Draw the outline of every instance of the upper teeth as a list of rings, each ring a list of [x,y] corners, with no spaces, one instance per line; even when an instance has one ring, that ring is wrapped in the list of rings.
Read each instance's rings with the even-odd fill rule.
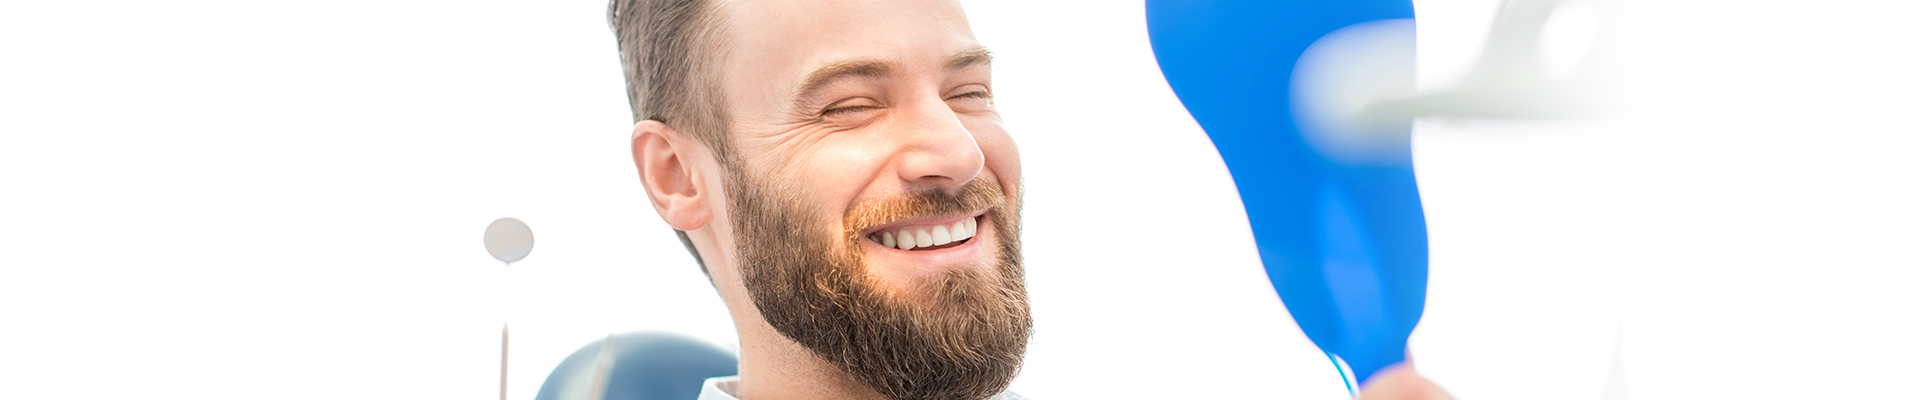
[[[969,239],[977,234],[977,222],[972,218],[967,218],[952,224],[904,227],[889,229],[870,236],[871,239],[887,247],[894,247],[904,250],[936,246]]]

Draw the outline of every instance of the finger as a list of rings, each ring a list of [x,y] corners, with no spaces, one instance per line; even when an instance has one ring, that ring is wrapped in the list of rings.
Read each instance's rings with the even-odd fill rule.
[[[1401,363],[1387,367],[1365,383],[1357,400],[1453,400],[1451,396],[1432,382],[1420,376],[1408,365]]]

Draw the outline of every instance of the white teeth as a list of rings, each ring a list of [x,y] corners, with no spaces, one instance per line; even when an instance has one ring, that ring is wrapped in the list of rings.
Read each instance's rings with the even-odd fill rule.
[[[946,226],[936,225],[931,231],[931,238],[934,245],[943,245],[954,241],[953,236],[949,231]]]
[[[976,237],[978,221],[972,218],[966,218],[951,224],[909,227],[905,227],[892,231],[882,231],[868,237],[886,247],[892,247],[904,250],[910,250],[950,244],[967,240]]]
[[[916,243],[916,247],[929,247],[933,245],[933,240],[929,233],[925,230],[915,230],[914,236]]]
[[[910,250],[917,247],[916,240],[914,240],[913,235],[906,230],[903,229],[896,232],[896,240],[899,242],[897,247],[903,250]]]

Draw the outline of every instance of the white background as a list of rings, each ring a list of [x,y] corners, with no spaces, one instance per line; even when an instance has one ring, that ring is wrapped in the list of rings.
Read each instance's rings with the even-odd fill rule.
[[[495,398],[499,322],[510,314],[515,329],[510,397],[530,400],[548,371],[572,350],[610,332],[669,329],[730,347],[733,332],[720,304],[677,241],[644,203],[625,148],[630,122],[603,2],[396,1],[200,2],[10,2],[0,6],[0,398]],[[1652,71],[1629,97],[1652,111],[1638,118],[1603,122],[1422,121],[1416,131],[1416,160],[1429,218],[1432,254],[1429,309],[1411,345],[1421,370],[1462,399],[1597,399],[1616,341],[1623,350],[1631,399],[1912,397],[1920,274],[1920,179],[1915,9],[1901,2],[1807,2],[1791,5],[1691,0],[1661,2],[1638,31],[1656,39],[1635,59]],[[1141,3],[982,1],[966,2],[979,38],[996,52],[997,100],[1021,147],[1029,186],[1025,237],[1037,332],[1015,390],[1035,398],[1344,398],[1339,378],[1290,320],[1264,279],[1227,169],[1160,77],[1147,42]],[[1496,0],[1418,1],[1422,87],[1439,88],[1469,70],[1497,6]],[[506,215],[530,222],[539,241],[531,256],[508,271],[485,255],[478,236],[489,221]]]

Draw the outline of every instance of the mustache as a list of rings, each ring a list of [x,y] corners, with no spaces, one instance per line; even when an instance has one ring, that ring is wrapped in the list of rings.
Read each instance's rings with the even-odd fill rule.
[[[933,189],[910,192],[904,195],[860,202],[850,207],[846,215],[844,239],[856,242],[866,230],[899,220],[929,216],[962,214],[985,209],[989,215],[1000,213],[1007,205],[1007,197],[998,186],[982,178],[974,178],[954,192]]]

